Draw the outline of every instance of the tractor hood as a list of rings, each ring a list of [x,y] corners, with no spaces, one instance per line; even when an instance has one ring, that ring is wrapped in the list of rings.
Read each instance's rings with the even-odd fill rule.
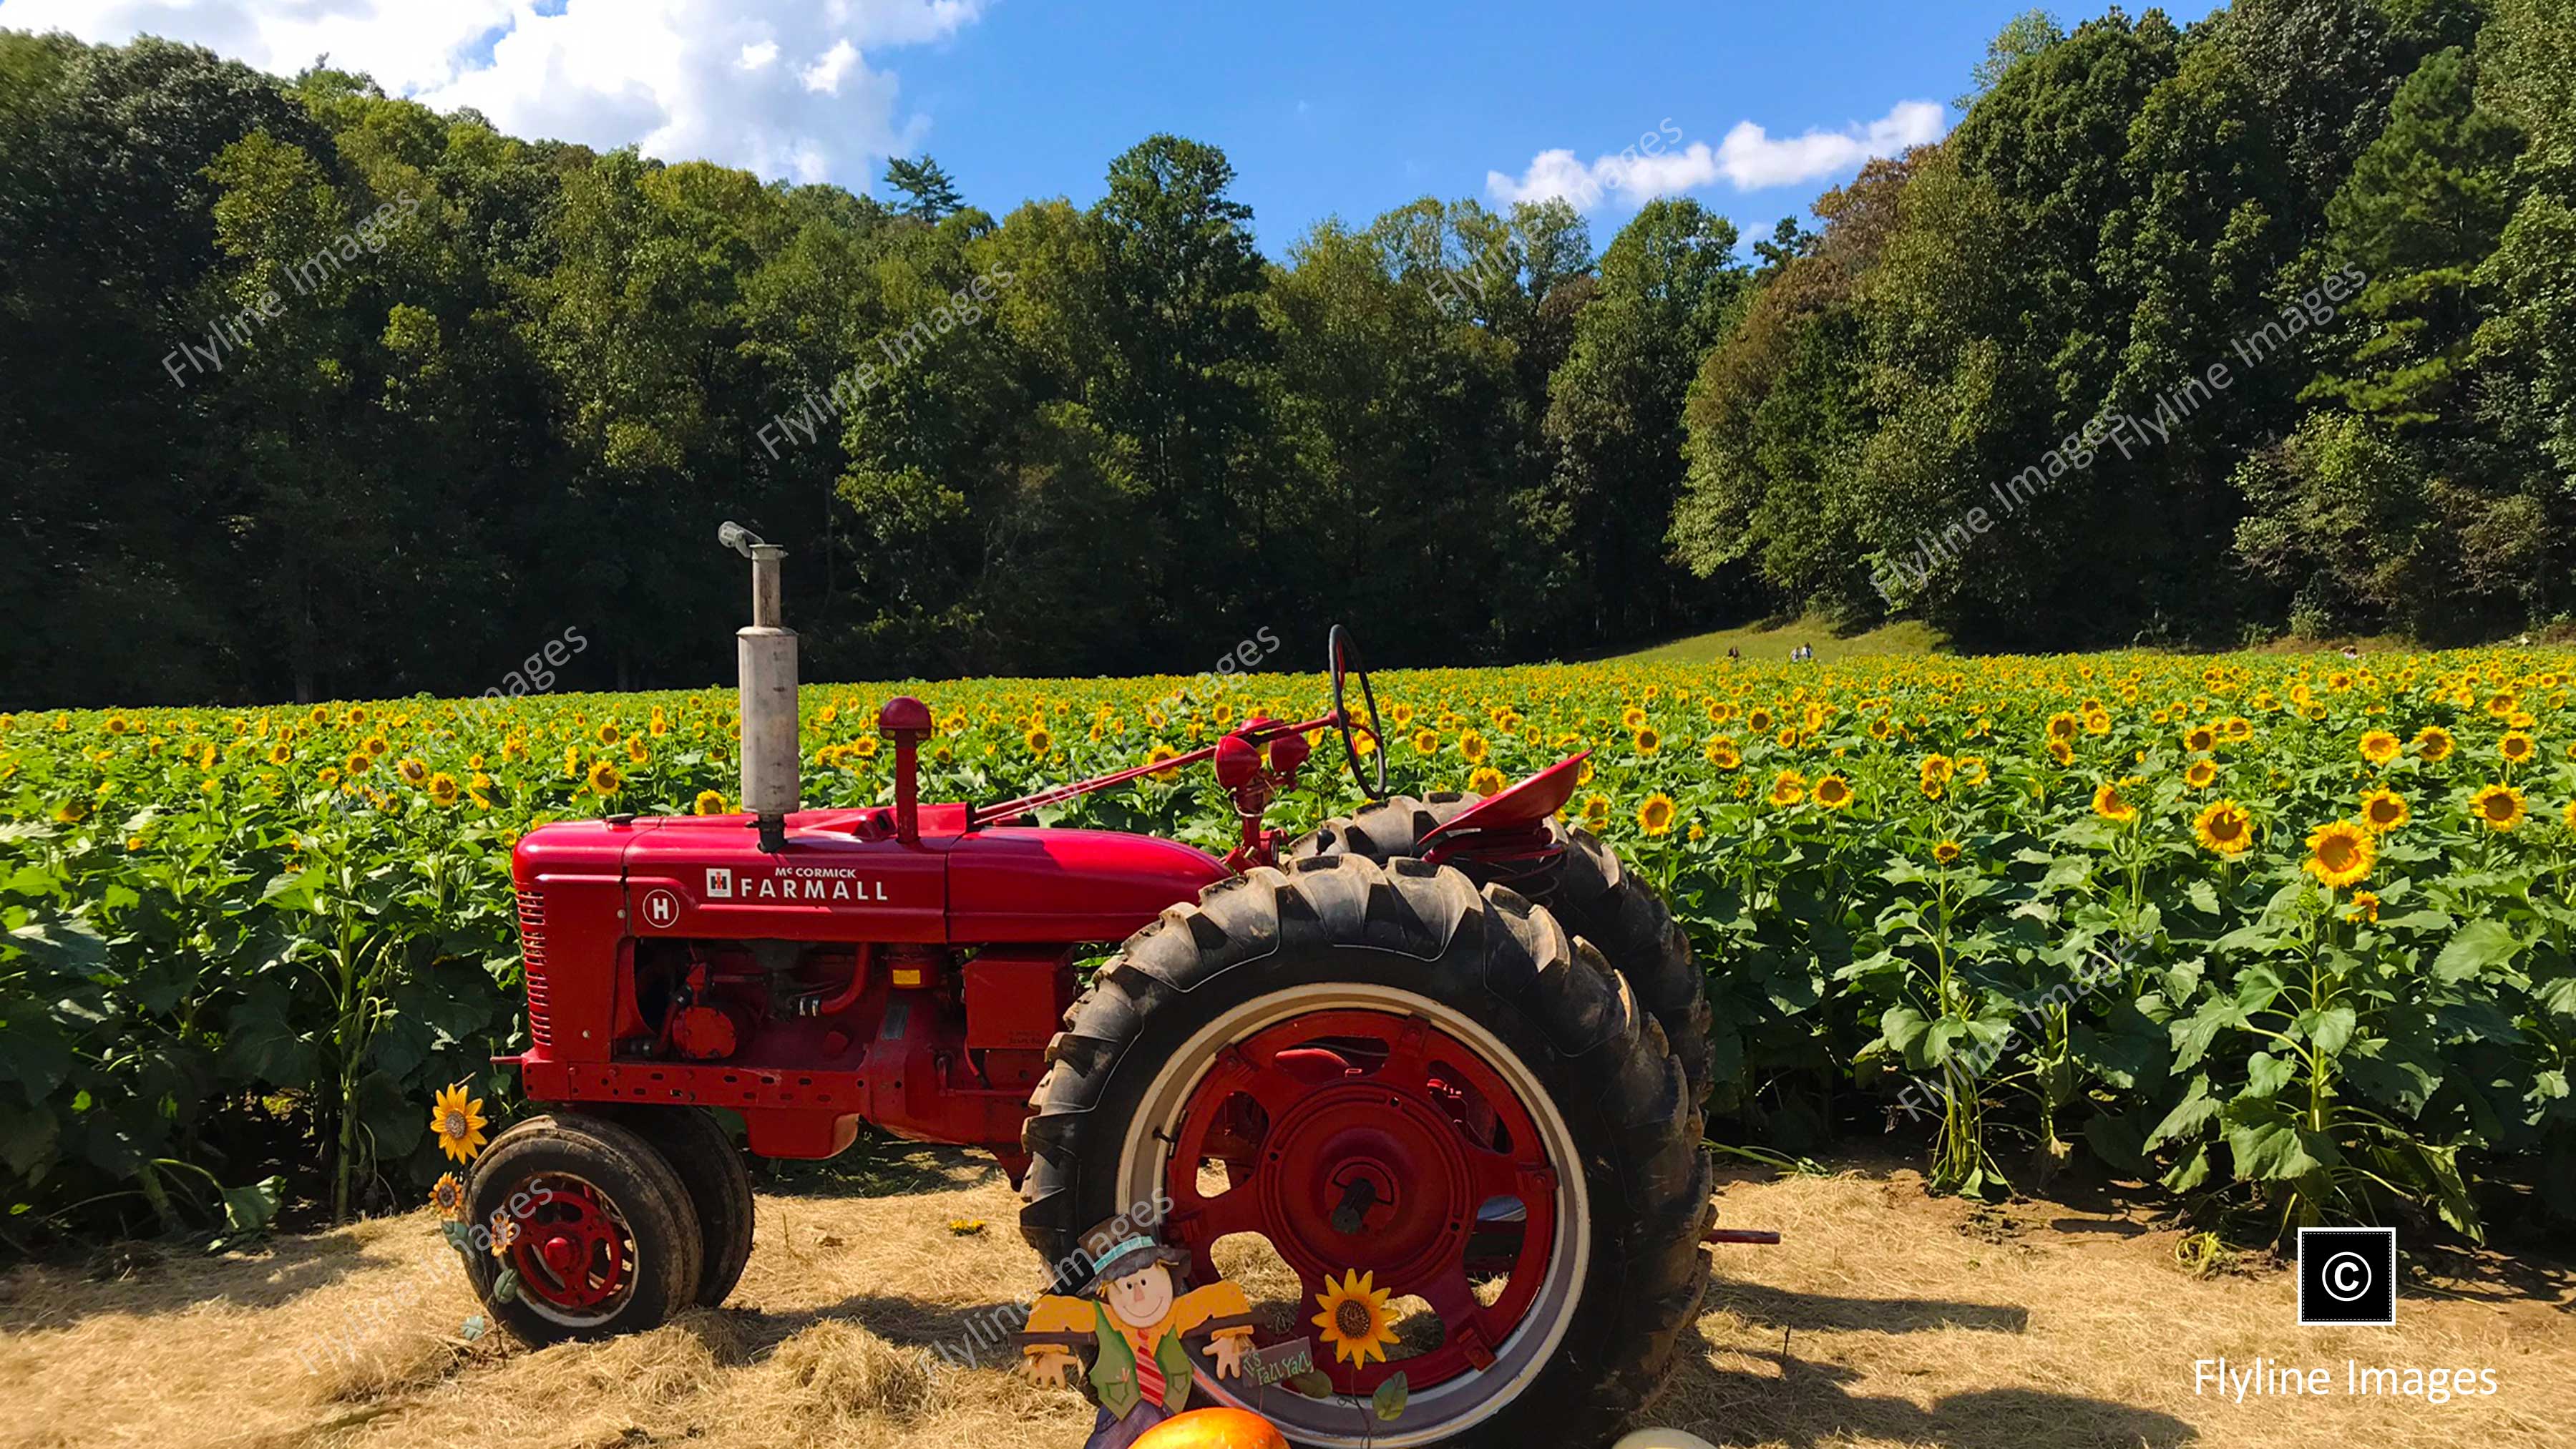
[[[521,885],[542,888],[546,878],[615,876],[624,882],[627,934],[714,938],[944,943],[1117,941],[1228,875],[1217,858],[1184,844],[1119,832],[1038,827],[999,827],[966,831],[962,804],[923,807],[919,841],[908,844],[896,838],[893,813],[883,807],[798,812],[788,817],[783,851],[764,851],[752,816],[618,818],[547,825],[527,833],[513,852]]]

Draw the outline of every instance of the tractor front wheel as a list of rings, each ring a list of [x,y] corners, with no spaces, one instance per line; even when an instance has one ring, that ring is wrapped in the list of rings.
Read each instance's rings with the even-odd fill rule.
[[[488,1311],[522,1340],[540,1346],[575,1338],[599,1338],[652,1328],[695,1299],[702,1269],[703,1235],[691,1198],[669,1161],[640,1134],[603,1118],[565,1113],[529,1118],[504,1131],[477,1160],[466,1188],[468,1226],[475,1231],[468,1272]]]
[[[1254,1302],[1259,1343],[1308,1336],[1333,1393],[1323,1399],[1199,1374],[1210,1397],[1264,1414],[1301,1446],[1511,1445],[1602,1441],[1658,1389],[1704,1285],[1700,1232],[1711,1191],[1696,1102],[1657,1022],[1602,957],[1521,896],[1418,861],[1328,856],[1222,883],[1129,940],[1067,1017],[1023,1134],[1032,1158],[1022,1230],[1062,1277],[1079,1277],[1076,1243],[1086,1228],[1121,1215],[1147,1217],[1162,1240],[1191,1251],[1194,1283],[1212,1281],[1221,1244]],[[1371,1401],[1400,1373],[1410,1396],[1393,1423],[1374,1417]]]

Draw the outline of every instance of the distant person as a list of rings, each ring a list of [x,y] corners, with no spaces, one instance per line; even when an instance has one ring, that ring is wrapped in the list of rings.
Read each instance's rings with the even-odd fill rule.
[[[1738,647],[1734,646],[1730,646],[1727,655],[1728,659],[1732,662],[1740,661],[1740,651]]]

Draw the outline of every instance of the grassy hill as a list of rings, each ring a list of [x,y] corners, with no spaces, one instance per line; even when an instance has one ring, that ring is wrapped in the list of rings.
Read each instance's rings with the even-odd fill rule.
[[[1835,625],[1813,616],[1799,619],[1774,619],[1683,638],[1613,658],[1610,662],[1669,662],[1702,663],[1725,658],[1730,647],[1738,650],[1744,659],[1785,660],[1798,645],[1811,645],[1819,662],[1863,655],[1916,654],[1946,650],[1947,640],[1935,627],[1920,621],[1901,621],[1846,636],[1835,633]]]

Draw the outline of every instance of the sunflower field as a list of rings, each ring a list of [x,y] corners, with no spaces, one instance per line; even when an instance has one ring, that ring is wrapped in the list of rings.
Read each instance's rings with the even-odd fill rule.
[[[1395,788],[1488,791],[1579,749],[1592,755],[1569,816],[1662,885],[1698,944],[1717,1018],[1716,1136],[1792,1155],[1854,1130],[1918,1143],[1938,1189],[1980,1194],[2035,1187],[2079,1155],[2169,1192],[2193,1216],[2266,1236],[2306,1222],[2437,1218],[2461,1235],[2576,1216],[2576,1111],[2568,1081],[2576,1012],[2576,654],[2503,650],[2414,656],[1882,657],[1837,664],[1595,665],[1387,674],[1376,685]],[[502,1105],[513,1084],[487,1062],[521,1031],[508,849],[536,823],[613,812],[728,811],[737,773],[733,694],[716,691],[0,715],[0,1170],[9,1242],[101,1229],[243,1229],[288,1204],[332,1217],[412,1200],[440,1171],[426,1110],[439,1085],[465,1078]],[[1247,716],[1320,713],[1321,681],[1278,674],[1211,691],[1177,678],[915,684],[941,725],[923,757],[925,798],[990,800],[1192,747]],[[892,798],[873,713],[892,685],[805,688],[806,801],[838,806]],[[1235,824],[1203,769],[1088,798],[1044,819],[1166,834],[1222,851]],[[1272,821],[1298,831],[1359,802],[1330,738]]]

